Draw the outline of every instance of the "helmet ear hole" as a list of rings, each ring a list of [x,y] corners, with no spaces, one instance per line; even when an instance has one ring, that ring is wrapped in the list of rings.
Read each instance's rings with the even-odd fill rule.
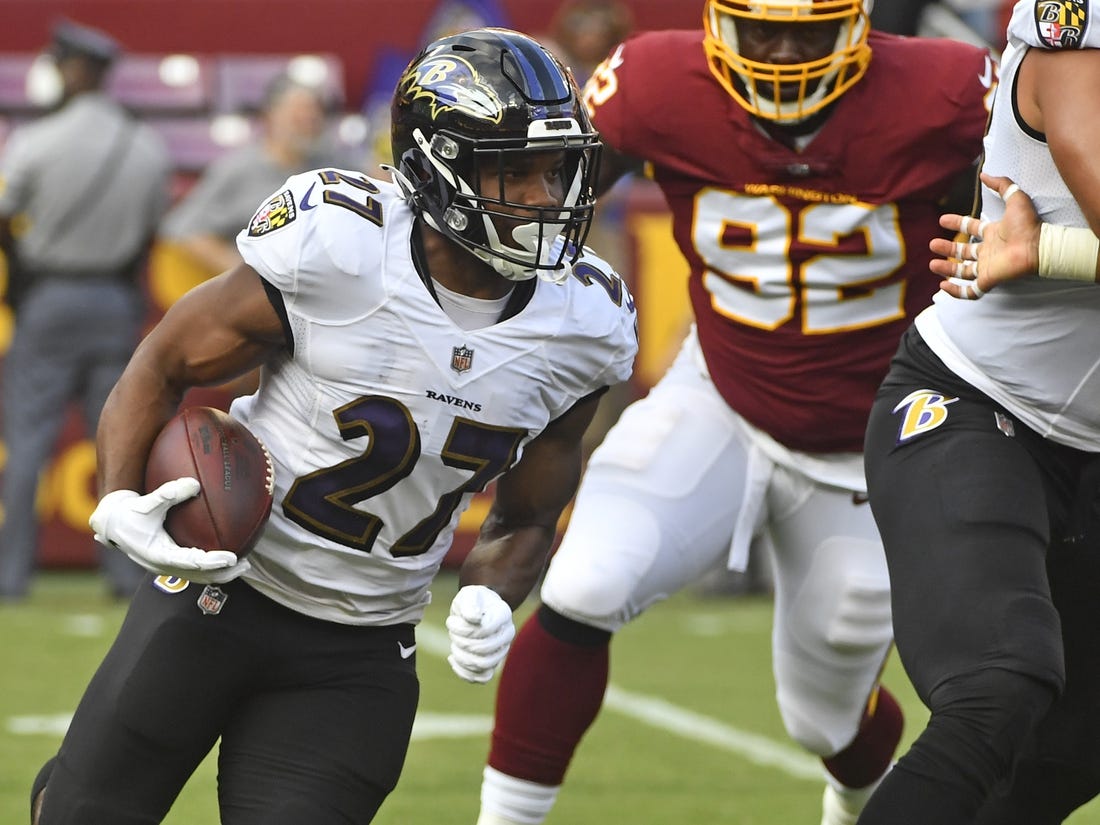
[[[421,151],[414,149],[410,149],[404,153],[399,160],[399,168],[408,179],[415,184],[425,183],[431,179],[431,167]]]

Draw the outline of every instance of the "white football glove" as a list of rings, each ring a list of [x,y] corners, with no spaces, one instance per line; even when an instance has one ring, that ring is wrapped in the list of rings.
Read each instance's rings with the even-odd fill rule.
[[[450,614],[446,622],[451,644],[448,661],[456,675],[469,682],[486,683],[491,679],[495,670],[505,657],[515,633],[511,608],[496,592],[482,585],[468,585],[459,589],[451,604]]]
[[[168,510],[173,506],[194,497],[201,488],[195,478],[185,477],[166,482],[148,494],[142,495],[132,490],[116,490],[104,496],[89,519],[96,541],[123,552],[139,565],[156,574],[175,576],[200,583],[213,584],[225,583],[244,573],[251,566],[247,560],[238,561],[236,554],[225,550],[206,550],[178,545],[165,530],[164,521]]]

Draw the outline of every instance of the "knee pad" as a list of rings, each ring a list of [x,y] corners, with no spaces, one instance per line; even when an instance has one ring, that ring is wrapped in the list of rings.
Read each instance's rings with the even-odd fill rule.
[[[777,616],[779,639],[774,654],[778,705],[788,734],[807,750],[822,756],[831,755],[846,747],[857,734],[868,699],[890,648],[892,633],[889,584],[884,565],[861,565],[857,560],[882,551],[875,542],[851,538],[829,539],[820,545],[800,587],[785,596],[784,615]]]
[[[860,565],[859,560],[883,553],[880,544],[863,539],[847,538],[829,538],[815,550],[814,560],[798,593],[792,594],[791,629],[793,634],[813,649],[819,644],[841,657],[884,653],[892,641],[892,622],[889,580],[884,558],[881,565]]]
[[[540,599],[561,615],[609,632],[616,631],[641,611],[630,602],[638,585],[644,578],[659,554],[660,527],[652,513],[643,506],[622,496],[595,494],[588,497],[584,503],[585,510],[575,512],[565,539],[552,559],[540,592]],[[596,521],[591,514],[616,513],[611,524],[605,515]]]

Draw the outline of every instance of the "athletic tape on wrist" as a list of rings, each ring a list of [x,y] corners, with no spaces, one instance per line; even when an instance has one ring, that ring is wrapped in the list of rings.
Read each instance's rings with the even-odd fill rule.
[[[1044,223],[1040,229],[1038,260],[1038,275],[1043,278],[1095,282],[1097,273],[1097,259],[1100,252],[1100,240],[1089,228],[1060,226]]]

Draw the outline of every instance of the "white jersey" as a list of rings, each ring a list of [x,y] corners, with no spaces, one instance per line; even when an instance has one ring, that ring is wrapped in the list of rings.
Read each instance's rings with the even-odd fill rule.
[[[636,349],[634,306],[624,284],[605,262],[586,252],[570,278],[560,285],[538,280],[526,306],[507,319],[482,329],[463,331],[440,309],[417,272],[412,255],[413,214],[391,183],[367,179],[361,173],[328,169],[295,175],[264,205],[237,239],[242,258],[282,295],[292,334],[293,351],[264,369],[258,394],[234,401],[231,412],[268,445],[275,464],[275,506],[244,578],[255,588],[285,606],[319,618],[347,624],[380,625],[418,621],[430,599],[429,586],[449,546],[460,515],[474,494],[517,461],[526,444],[585,395],[628,378]]]
[[[922,336],[950,369],[1005,407],[1038,433],[1055,441],[1092,452],[1100,451],[1100,285],[1032,277],[1002,284],[978,301],[958,300],[941,291],[915,322]],[[1013,179],[1032,199],[1044,222],[1082,227],[1088,224],[1056,168],[1043,135],[1027,128],[1018,117],[1013,90],[1021,61],[1030,48],[1100,48],[1100,0],[1052,3],[1041,0],[1021,0],[1015,6],[1008,31],[1008,46],[1003,56],[998,89],[985,142],[984,172]],[[1003,216],[1004,206],[996,192],[982,186],[982,217],[995,220]]]

